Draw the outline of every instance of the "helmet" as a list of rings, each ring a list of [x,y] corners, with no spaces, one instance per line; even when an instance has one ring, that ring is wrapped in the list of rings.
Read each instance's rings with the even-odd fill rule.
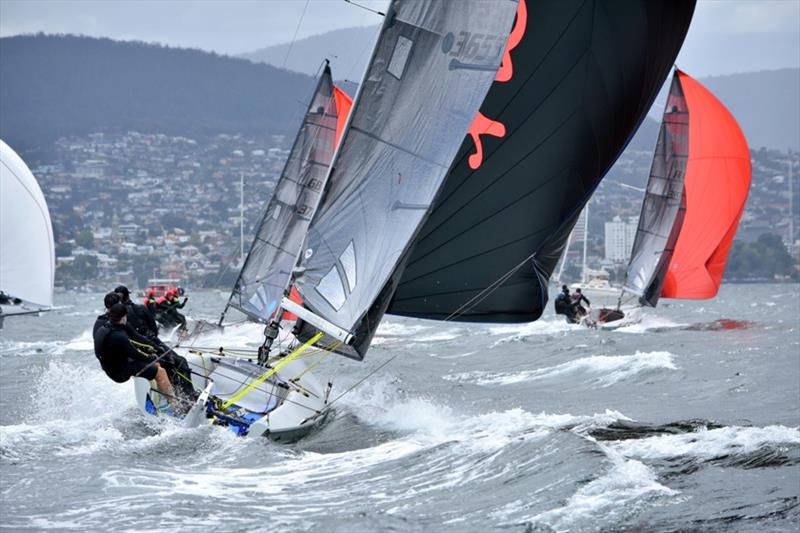
[[[155,297],[156,291],[153,289],[148,289],[146,293],[146,296],[149,297]]]

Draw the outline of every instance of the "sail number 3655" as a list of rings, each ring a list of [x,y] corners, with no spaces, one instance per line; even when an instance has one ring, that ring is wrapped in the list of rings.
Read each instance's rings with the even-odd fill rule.
[[[506,38],[501,36],[460,31],[457,36],[452,33],[446,34],[442,41],[442,49],[444,53],[449,53],[450,56],[463,59],[482,61],[493,59],[501,53],[504,47]]]

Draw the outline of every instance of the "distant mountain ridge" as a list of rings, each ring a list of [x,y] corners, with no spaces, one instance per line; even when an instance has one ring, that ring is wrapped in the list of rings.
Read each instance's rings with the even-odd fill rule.
[[[54,36],[41,34],[0,38],[0,136],[11,144],[24,147],[46,143],[64,135],[84,134],[96,131],[122,131],[133,130],[181,135],[192,137],[222,133],[245,133],[258,135],[287,134],[295,128],[292,119],[300,116],[295,111],[314,83],[308,76],[267,65],[196,50],[171,48],[158,45],[74,36]]]
[[[237,56],[251,61],[281,67],[286,60],[286,68],[309,75],[314,75],[319,69],[322,60],[326,58],[330,60],[334,76],[338,79],[346,78],[358,82],[365,68],[379,30],[378,25],[372,26],[344,28],[312,36],[296,41],[293,45],[286,43],[271,46]]]
[[[783,69],[698,78],[705,85],[728,107],[742,126],[751,148],[765,147],[782,150],[791,149],[800,151],[800,69],[796,68]],[[332,57],[334,75],[351,79],[360,75],[364,69],[378,28],[373,26],[341,29],[313,36],[297,41],[292,49],[286,67],[312,75],[319,66],[321,57]],[[286,43],[265,48],[239,56],[255,61],[279,66],[283,63],[290,45]],[[659,128],[654,129],[648,120],[642,124],[648,129],[639,132],[632,142],[636,149],[653,149]],[[660,110],[653,110],[649,115],[660,121]],[[667,93],[663,90],[656,103],[663,103]]]
[[[800,67],[775,70],[751,72],[703,78],[699,79],[732,113],[742,128],[749,145],[753,149],[764,147],[781,150],[800,150]]]
[[[73,36],[39,35],[0,38],[0,136],[17,149],[46,144],[61,136],[84,134],[99,131],[136,131],[200,137],[222,133],[243,133],[253,135],[292,134],[296,129],[306,97],[313,88],[313,80],[307,75],[241,59],[195,50],[171,48],[157,45]],[[751,148],[800,149],[800,68],[700,78],[734,114],[742,126]],[[332,59],[335,79],[348,78],[348,68],[369,57],[375,30],[374,26],[330,32],[304,40],[317,46],[331,40],[341,43],[359,42],[356,49]],[[658,121],[648,118],[631,141],[630,149],[652,151],[658,131]],[[301,66],[303,56],[313,58],[313,72],[319,67],[324,52],[305,52],[303,41],[296,42],[288,64]],[[356,31],[361,36],[348,40],[346,33]],[[354,81],[360,81],[361,69],[357,69]],[[337,52],[332,43],[328,52]],[[650,112],[660,119],[660,112]]]

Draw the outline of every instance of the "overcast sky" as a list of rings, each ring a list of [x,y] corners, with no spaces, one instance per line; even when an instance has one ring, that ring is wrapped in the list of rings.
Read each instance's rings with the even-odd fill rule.
[[[174,46],[198,48],[225,54],[237,54],[292,40],[297,29],[299,38],[340,28],[378,24],[381,20],[378,16],[340,0],[200,0],[0,0],[0,36],[39,32],[54,33],[69,33],[162,43]],[[716,75],[735,72],[800,66],[800,0],[700,0],[688,36],[678,60],[679,67],[696,76]],[[382,10],[387,0],[356,0],[363,4]]]

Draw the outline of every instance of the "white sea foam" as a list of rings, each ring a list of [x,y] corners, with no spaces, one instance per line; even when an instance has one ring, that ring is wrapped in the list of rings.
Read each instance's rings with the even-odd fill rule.
[[[6,341],[0,342],[0,352],[4,355],[29,356],[38,354],[57,355],[62,355],[67,351],[93,351],[93,342],[91,330],[86,330],[78,336],[68,341]]]
[[[625,333],[646,333],[653,330],[664,329],[672,329],[686,327],[688,324],[675,322],[666,317],[652,314],[644,314],[639,322],[618,328],[614,331]]]
[[[576,324],[569,324],[564,320],[557,319],[553,320],[541,320],[528,323],[491,326],[487,328],[491,335],[508,335],[494,342],[491,347],[512,342],[520,342],[531,336],[559,334],[574,331],[585,331],[586,327]]]
[[[381,322],[376,331],[375,336],[380,337],[394,336],[399,337],[408,337],[427,329],[431,327],[420,324],[410,324],[385,320]]]
[[[32,396],[32,409],[22,424],[0,426],[0,450],[12,456],[19,454],[36,453],[37,449],[45,448],[56,455],[68,455],[78,453],[89,453],[122,440],[122,434],[113,425],[114,420],[122,413],[135,405],[132,383],[114,384],[99,370],[68,362],[55,360],[51,361],[39,378],[35,380]]]
[[[638,352],[633,355],[609,356],[593,356],[581,358],[558,365],[531,370],[512,372],[495,372],[477,371],[445,375],[444,379],[453,381],[472,382],[481,385],[505,385],[553,378],[568,374],[588,374],[591,378],[590,382],[603,387],[610,386],[640,373],[658,370],[676,370],[672,355],[668,352]]]
[[[600,517],[613,523],[614,518],[617,513],[630,509],[630,503],[645,498],[671,496],[679,493],[659,483],[654,472],[641,462],[634,460],[627,460],[611,455],[612,466],[607,473],[583,486],[563,505],[530,518],[531,522],[547,524],[557,530],[569,530],[575,522]]]
[[[702,429],[696,432],[673,435],[662,435],[641,439],[624,440],[608,445],[626,457],[633,457],[645,460],[660,459],[669,459],[679,457],[691,457],[706,460],[737,454],[745,454],[754,452],[768,445],[793,445],[800,444],[800,429],[777,425],[763,427],[745,427],[733,426],[714,429]]]

